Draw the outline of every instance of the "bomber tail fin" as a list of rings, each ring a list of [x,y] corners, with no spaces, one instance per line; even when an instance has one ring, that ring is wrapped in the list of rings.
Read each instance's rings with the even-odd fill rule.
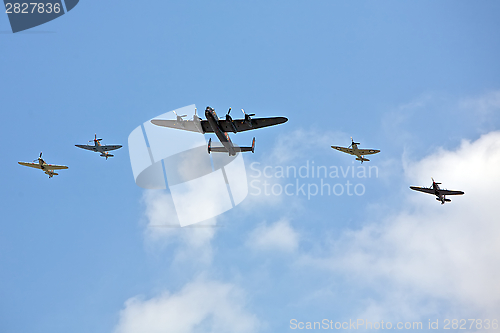
[[[207,148],[209,155],[212,152],[228,152],[228,150],[223,146],[216,146],[212,147],[212,144],[211,139],[210,137]]]
[[[252,146],[250,147],[235,147],[235,151],[240,152],[247,152],[252,151],[250,152],[254,153],[255,147],[255,137],[254,137],[252,142]]]

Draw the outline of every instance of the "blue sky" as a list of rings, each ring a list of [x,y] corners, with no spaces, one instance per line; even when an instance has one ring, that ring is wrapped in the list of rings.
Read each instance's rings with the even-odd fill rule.
[[[420,321],[469,318],[495,319],[498,314],[499,251],[495,185],[499,185],[500,68],[499,3],[495,1],[356,1],[286,1],[138,2],[109,1],[104,4],[81,1],[69,14],[23,33],[11,34],[7,15],[0,15],[0,92],[2,173],[0,251],[0,332],[290,332],[290,320],[306,321],[364,319],[376,321]],[[287,116],[290,121],[277,127],[232,135],[233,141],[244,146],[256,136],[256,153],[243,156],[248,170],[253,161],[263,166],[301,166],[308,162],[327,166],[358,167],[351,157],[332,150],[329,145],[348,145],[352,135],[363,147],[382,149],[368,163],[378,168],[380,176],[361,180],[366,189],[364,196],[249,196],[241,205],[215,219],[220,228],[162,229],[147,225],[176,221],[169,191],[146,191],[135,185],[126,142],[131,130],[155,116],[191,104],[203,109],[210,104],[222,117],[230,106],[263,116]],[[408,185],[429,186],[431,177],[467,194],[442,207],[430,196],[410,192]],[[108,162],[95,154],[73,147],[92,139],[95,132],[106,144],[124,144]],[[40,172],[19,166],[16,161],[33,161],[42,150],[46,162],[70,166],[50,180]],[[272,179],[279,184],[286,184],[288,179]]]

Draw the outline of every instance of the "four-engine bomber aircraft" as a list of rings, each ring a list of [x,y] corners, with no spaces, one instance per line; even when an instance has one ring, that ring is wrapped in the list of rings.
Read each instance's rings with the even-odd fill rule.
[[[358,149],[358,147],[359,143],[354,142],[352,136],[351,138],[351,142],[352,142],[350,146],[346,148],[344,147],[335,146],[331,146],[331,148],[353,155],[357,156],[356,160],[361,161],[362,164],[363,162],[364,161],[369,161],[369,159],[365,158],[364,159],[364,155],[375,154],[380,152],[380,150],[370,149]]]
[[[39,169],[43,170],[51,179],[54,175],[58,175],[59,174],[53,171],[55,170],[64,169],[68,169],[68,167],[67,166],[59,165],[47,164],[42,158],[42,152],[41,152],[38,158],[38,160],[34,160],[33,162],[17,162],[21,165]]]
[[[428,188],[424,187],[410,186],[410,189],[426,193],[432,194],[437,196],[436,200],[441,201],[441,204],[444,204],[446,202],[451,202],[451,199],[446,199],[446,195],[462,195],[465,193],[462,191],[454,191],[450,190],[442,189],[438,185],[442,183],[436,183],[433,178],[431,178],[433,183],[432,182],[432,187]]]
[[[108,157],[113,157],[114,155],[108,153],[108,151],[118,149],[122,147],[121,145],[103,145],[99,142],[103,139],[97,139],[96,133],[95,136],[94,140],[90,140],[89,142],[94,142],[94,145],[74,145],[77,147],[84,149],[91,150],[95,152],[101,153],[100,156],[106,158],[107,161]]]
[[[187,115],[176,115],[177,120],[168,120],[156,119],[150,120],[154,125],[202,133],[215,133],[223,146],[221,147],[212,147],[210,138],[208,145],[208,153],[212,152],[225,152],[232,156],[236,155],[237,152],[245,152],[250,151],[254,152],[255,144],[255,138],[253,138],[252,147],[239,147],[234,145],[229,137],[228,132],[236,133],[284,123],[289,119],[285,117],[251,118],[256,114],[246,114],[242,108],[244,119],[235,119],[234,121],[230,115],[231,108],[230,107],[224,119],[219,119],[214,109],[208,106],[205,111],[206,120],[201,120],[196,114],[196,108],[192,120],[183,120]]]

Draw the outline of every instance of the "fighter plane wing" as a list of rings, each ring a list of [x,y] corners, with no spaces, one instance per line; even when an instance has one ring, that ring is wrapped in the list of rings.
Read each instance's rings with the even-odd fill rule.
[[[121,145],[102,145],[101,148],[103,151],[109,151],[118,149],[122,147]]]
[[[412,186],[410,186],[410,189],[426,193],[431,194],[435,194],[434,189],[422,187]]]
[[[380,152],[380,150],[370,149],[358,149],[358,151],[360,154],[361,155],[366,155],[375,154]]]
[[[59,165],[45,164],[43,165],[45,170],[51,170],[68,169],[68,167],[67,166]],[[41,169],[41,168],[39,163],[31,162],[18,162],[20,165]]]
[[[44,165],[45,169],[52,170],[68,169],[68,167],[67,166],[59,165],[46,164]]]
[[[253,118],[249,121],[245,121],[244,119],[237,119],[233,120],[237,132],[252,130],[260,128],[272,126],[284,123],[289,120],[285,117],[269,117],[265,118]],[[219,123],[223,131],[227,132],[231,132],[234,130],[232,126],[231,122],[227,121],[228,120],[220,119]]]
[[[465,193],[462,191],[446,190],[440,189],[439,192],[440,194],[445,195],[462,195]]]
[[[74,145],[77,147],[84,149],[95,151],[95,148],[94,150],[95,146],[93,145]]]
[[[31,167],[34,168],[40,169],[40,167],[39,163],[27,162],[18,162],[18,164],[25,166]]]
[[[353,155],[354,155],[353,150],[349,148],[336,146],[331,146],[331,148]]]

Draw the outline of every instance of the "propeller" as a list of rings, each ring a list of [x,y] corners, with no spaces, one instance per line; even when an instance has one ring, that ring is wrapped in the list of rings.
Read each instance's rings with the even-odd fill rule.
[[[182,119],[188,115],[180,115],[180,116],[174,111],[173,111],[177,118],[177,121],[180,122],[185,121]]]
[[[96,133],[95,136],[94,140],[90,140],[87,142],[90,142],[101,141],[102,139],[103,138],[97,139]]]
[[[229,107],[229,109],[226,115],[226,120],[231,122],[233,121],[231,116],[230,115],[231,107]]]
[[[193,119],[194,120],[201,120],[200,116],[199,118],[197,114],[197,109],[196,107],[194,112]]]
[[[351,148],[354,144],[358,145],[361,143],[357,142],[354,142],[352,136],[351,138],[351,145],[347,148]]]
[[[439,185],[442,183],[438,183],[434,181],[433,177],[431,177],[433,184],[434,186],[434,184]]]
[[[244,110],[245,109],[241,109],[241,110],[245,116],[245,117],[249,116],[247,117],[255,116],[255,114],[254,113],[250,114],[246,114]]]
[[[350,144],[348,148],[351,148],[353,146],[354,142],[352,137],[350,137],[351,139],[351,146]]]
[[[226,117],[226,121],[230,123],[234,134],[235,132],[236,134],[237,130],[236,127],[231,116],[230,115],[231,107],[230,107],[227,113],[225,119]]]
[[[41,161],[42,157],[42,152],[41,152],[38,159],[33,160],[33,162],[39,162],[40,159]]]
[[[251,128],[252,126],[251,117],[256,115],[254,113],[250,114],[246,114],[244,110],[245,109],[241,109],[241,110],[245,116],[245,122],[247,122],[248,123]]]

